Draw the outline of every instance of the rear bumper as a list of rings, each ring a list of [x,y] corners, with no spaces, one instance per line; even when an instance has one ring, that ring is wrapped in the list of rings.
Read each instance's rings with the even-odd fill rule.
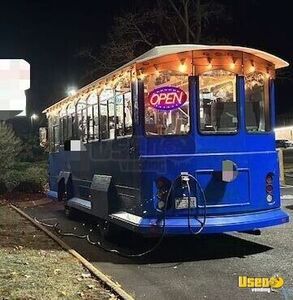
[[[219,233],[235,231],[245,231],[278,225],[289,222],[289,216],[280,209],[275,209],[264,211],[251,213],[222,216],[207,216],[205,225],[201,233]],[[144,218],[125,212],[118,212],[110,216],[113,222],[134,231],[140,232],[145,235],[150,235],[161,232],[163,221],[160,219]],[[165,221],[165,234],[172,235],[191,234],[188,224],[188,220],[186,217],[174,218],[167,217]],[[191,216],[190,222],[193,233],[200,229],[200,224]]]

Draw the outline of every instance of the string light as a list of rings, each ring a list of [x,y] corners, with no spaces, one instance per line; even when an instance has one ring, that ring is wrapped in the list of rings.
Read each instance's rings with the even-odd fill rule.
[[[144,80],[145,76],[144,71],[143,73],[143,69],[142,69],[138,72],[141,74],[138,75],[138,79],[143,80]]]
[[[208,58],[208,66],[207,66],[209,70],[212,69],[212,62],[211,64],[212,59],[210,58]]]
[[[255,72],[256,69],[255,68],[254,62],[255,61],[251,60],[250,72]]]
[[[268,67],[266,70],[267,71],[266,74],[266,78],[269,79],[270,79],[271,75],[270,77],[270,71]]]
[[[232,58],[232,61],[230,65],[230,68],[234,70],[235,68],[236,63],[236,59]]]
[[[160,76],[160,73],[157,66],[155,65],[154,64],[155,70],[155,76],[158,77]]]
[[[185,72],[187,68],[186,64],[185,63],[185,58],[183,61],[182,59],[179,66],[179,70],[181,73],[185,73]]]

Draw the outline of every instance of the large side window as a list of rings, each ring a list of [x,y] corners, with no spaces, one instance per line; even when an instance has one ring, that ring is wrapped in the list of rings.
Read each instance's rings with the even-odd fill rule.
[[[131,92],[130,92],[123,94],[124,98],[124,135],[132,135],[133,131],[132,111],[132,99]]]
[[[144,87],[145,119],[145,131],[147,135],[184,135],[188,133],[190,128],[190,112],[189,101],[188,80],[188,76],[175,71],[164,71],[159,73],[159,75],[155,74],[147,76],[144,81]]]
[[[97,140],[99,139],[99,105],[97,104],[93,106],[94,122],[94,139]]]
[[[60,138],[59,125],[54,125],[53,128],[53,151],[55,152],[59,151],[60,142]]]
[[[115,125],[114,120],[114,93],[112,89],[106,89],[100,94],[100,98],[99,102],[100,108],[100,129],[101,139],[107,139],[114,138]]]
[[[268,80],[264,74],[259,72],[254,72],[245,76],[245,89],[246,111],[246,127],[249,132],[259,132],[270,131],[271,128],[269,102],[269,87]]]
[[[98,119],[96,119],[95,115],[94,108],[98,101],[96,93],[92,93],[87,100],[87,116],[88,134],[88,140],[93,140],[97,138],[98,138],[96,132],[98,124]]]
[[[50,152],[54,152],[59,151],[60,142],[59,127],[59,115],[55,115],[57,116],[50,116],[48,120],[48,124],[49,142],[49,150]]]
[[[131,84],[130,77],[127,77],[120,81],[117,85],[115,91],[116,97],[115,95],[116,115],[116,136],[122,136],[131,135],[132,133],[132,109],[131,88]]]
[[[65,108],[60,111],[60,127],[59,131],[60,137],[60,144],[63,145],[65,140],[67,139],[67,121],[66,108]]]
[[[87,113],[86,108],[86,98],[81,98],[77,103],[76,109],[77,113],[78,134],[78,138],[85,142],[87,141],[87,121],[86,117]]]
[[[75,107],[74,103],[71,103],[67,108],[67,131],[68,139],[73,139],[75,136]]]
[[[109,135],[110,139],[114,139],[115,137],[115,100],[114,98],[110,98],[108,101],[109,124]]]
[[[123,136],[124,134],[124,95],[122,94],[115,96],[116,108],[116,135],[119,136]]]
[[[203,133],[219,134],[224,133],[232,133],[237,131],[238,125],[238,112],[237,107],[236,84],[236,74],[223,70],[212,70],[199,75],[199,109],[200,131]]]

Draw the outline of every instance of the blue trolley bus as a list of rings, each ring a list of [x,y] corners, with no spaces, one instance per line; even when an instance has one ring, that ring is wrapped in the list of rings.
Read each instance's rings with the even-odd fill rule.
[[[275,109],[274,86],[275,70],[288,66],[287,62],[273,55],[254,49],[235,46],[169,45],[156,47],[113,72],[78,90],[76,94],[65,98],[45,110],[48,120],[49,173],[50,188],[49,195],[64,201],[67,215],[82,211],[113,224],[147,235],[161,232],[163,227],[165,235],[177,235],[195,233],[219,233],[233,231],[248,231],[289,222],[288,215],[281,210],[278,157],[275,149],[274,122]]]

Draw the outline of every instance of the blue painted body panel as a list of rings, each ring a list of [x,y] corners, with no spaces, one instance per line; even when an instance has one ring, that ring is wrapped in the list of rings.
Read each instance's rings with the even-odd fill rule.
[[[137,150],[133,157],[128,155],[129,150],[120,154],[120,158],[112,157],[101,160],[107,151],[107,143],[112,143],[109,149],[120,149],[117,141],[107,142],[94,142],[86,145],[88,151],[82,154],[62,151],[50,154],[49,162],[50,168],[50,186],[52,191],[57,191],[57,183],[56,179],[60,171],[72,171],[75,192],[82,186],[85,190],[94,174],[112,175],[117,185],[121,187],[128,186],[128,190],[136,190],[137,194],[130,196],[135,200],[120,208],[143,218],[138,226],[140,231],[144,233],[151,231],[156,223],[160,222],[162,213],[157,210],[157,196],[156,179],[162,175],[172,181],[182,172],[187,172],[197,178],[205,193],[207,201],[207,221],[202,233],[214,233],[230,231],[242,231],[276,225],[288,222],[288,217],[280,208],[279,166],[275,146],[274,131],[263,133],[247,133],[245,126],[245,110],[244,81],[242,77],[237,78],[239,105],[239,117],[238,130],[237,134],[215,135],[203,135],[198,131],[197,108],[197,79],[191,76],[190,83],[191,122],[189,134],[185,136],[145,137],[143,123],[143,100],[141,95],[138,91],[138,110],[134,125],[135,133],[133,137]],[[175,209],[173,196],[171,208],[166,211],[166,234],[190,234],[187,224],[188,209]],[[231,160],[237,165],[238,175],[234,181],[226,183],[218,178],[222,171],[222,164],[223,160]],[[271,204],[266,201],[265,179],[268,173],[273,174],[273,200]],[[271,120],[274,125],[274,86],[271,82]],[[202,215],[203,210],[191,209],[191,216]],[[196,189],[193,192],[201,205],[202,198]],[[134,170],[122,168],[126,164],[134,166]],[[196,232],[196,221],[193,221],[193,228]],[[95,151],[103,154],[97,155],[96,160],[94,155]],[[82,198],[80,191],[76,196]],[[124,146],[128,147],[129,143],[125,142]],[[94,149],[100,148],[100,152]]]
[[[214,217],[208,217],[205,225],[201,233],[206,234],[219,233],[235,231],[246,231],[260,228],[273,226],[285,223],[289,221],[289,217],[280,209],[275,209],[271,210],[251,213],[218,216]],[[191,234],[188,225],[188,219],[185,217],[178,218],[172,217],[166,218],[165,229],[165,233],[168,235]],[[150,219],[144,218],[139,227],[139,232],[147,234],[151,231],[153,233],[161,231],[161,220],[159,223],[157,219]],[[191,218],[190,223],[193,232],[197,232],[200,228],[199,222]]]

